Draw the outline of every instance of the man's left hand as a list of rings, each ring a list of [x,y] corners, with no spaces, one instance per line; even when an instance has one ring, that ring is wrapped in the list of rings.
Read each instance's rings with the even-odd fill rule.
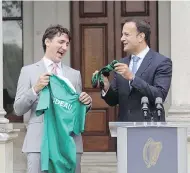
[[[117,63],[113,66],[115,66],[115,71],[121,75],[126,79],[130,81],[133,79],[133,75],[129,68],[127,64],[121,63]]]
[[[79,99],[82,103],[86,105],[90,105],[92,101],[91,97],[85,92],[82,92],[80,95]]]

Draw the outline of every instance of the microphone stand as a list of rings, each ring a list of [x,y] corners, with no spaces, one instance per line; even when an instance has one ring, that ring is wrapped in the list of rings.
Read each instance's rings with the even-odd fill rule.
[[[147,97],[142,97],[141,101],[143,114],[145,121],[148,122],[150,121],[149,115],[149,111],[148,104],[149,104],[148,99]]]

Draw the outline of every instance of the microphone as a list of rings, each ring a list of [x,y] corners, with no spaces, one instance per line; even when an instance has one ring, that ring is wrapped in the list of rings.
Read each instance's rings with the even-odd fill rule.
[[[162,115],[163,113],[163,108],[164,110],[163,106],[163,102],[161,97],[157,97],[155,101],[156,110],[157,114],[157,118],[159,122],[162,118],[164,116]]]
[[[148,120],[149,116],[148,117],[149,110],[148,106],[149,102],[147,96],[146,98],[145,96],[141,98],[141,101],[142,109],[145,120]]]

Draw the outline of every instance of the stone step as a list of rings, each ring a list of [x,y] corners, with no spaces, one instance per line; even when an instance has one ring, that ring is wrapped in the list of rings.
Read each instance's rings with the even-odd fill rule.
[[[116,157],[116,153],[114,152],[84,152],[83,156],[82,157],[81,163],[82,173],[116,173],[117,171]]]

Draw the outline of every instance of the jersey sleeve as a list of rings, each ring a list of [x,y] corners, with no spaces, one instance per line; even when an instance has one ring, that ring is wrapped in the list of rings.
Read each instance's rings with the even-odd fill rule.
[[[83,104],[79,102],[78,105],[76,112],[77,110],[77,112],[74,123],[74,126],[73,131],[75,135],[79,135],[80,133],[84,132],[85,125],[86,113],[87,108],[86,105]]]
[[[41,92],[39,98],[38,104],[36,110],[36,115],[39,116],[43,114],[44,114],[45,111],[49,108],[50,100],[50,92],[48,87],[45,87]]]

